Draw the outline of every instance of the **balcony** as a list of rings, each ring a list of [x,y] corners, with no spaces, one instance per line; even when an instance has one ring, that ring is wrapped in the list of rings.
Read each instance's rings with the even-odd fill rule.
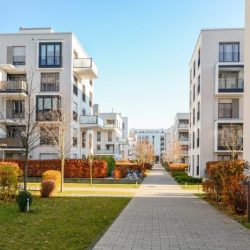
[[[22,144],[21,140],[16,138],[7,137],[5,138],[0,138],[0,144],[4,144],[7,145],[6,148],[22,148]]]
[[[79,116],[80,119],[79,120],[81,128],[90,128],[94,129],[103,128],[103,119],[97,116],[89,115],[91,116]]]
[[[27,82],[25,81],[0,81],[0,95],[4,96],[19,97],[20,95],[25,96],[27,95],[28,91],[27,86]]]
[[[221,65],[217,65],[216,74],[216,83],[215,94],[218,95],[222,95],[243,94],[244,90],[244,66],[241,64],[237,64],[233,63],[235,64],[231,64],[225,65],[226,64]]]
[[[115,129],[115,124],[104,124],[103,127],[104,129],[108,129],[112,130]]]
[[[83,79],[96,79],[97,77],[97,68],[94,62],[93,62],[92,58],[75,58],[73,62],[73,65],[74,71],[77,75]]]
[[[97,155],[114,155],[114,149],[102,149],[98,150],[94,150],[94,154]]]
[[[180,125],[179,123],[178,128],[183,129],[188,129],[189,128],[189,124],[187,123],[184,124],[184,123],[181,124]]]

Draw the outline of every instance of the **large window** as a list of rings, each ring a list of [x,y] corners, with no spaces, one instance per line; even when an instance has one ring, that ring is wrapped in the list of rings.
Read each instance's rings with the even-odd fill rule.
[[[61,105],[61,100],[60,96],[49,96],[43,95],[45,96],[37,96],[36,99],[36,120],[39,121],[51,121],[60,120],[61,115],[60,111]]]
[[[243,124],[237,124],[235,123],[231,124],[227,123],[225,124],[218,124],[218,150],[231,150],[229,151],[236,150],[243,150]]]
[[[48,68],[53,67],[62,67],[62,43],[60,42],[54,42],[56,43],[50,42],[52,43],[39,43],[39,67],[44,67]]]
[[[219,61],[222,62],[239,62],[240,60],[240,46],[239,42],[235,42],[237,43],[220,43],[219,46]]]
[[[243,92],[244,84],[244,72],[243,68],[233,68],[233,67],[229,69],[227,68],[220,68],[219,71],[219,92]]]
[[[50,92],[48,91],[59,91],[59,73],[41,73],[41,89],[42,93],[44,91]]]
[[[51,126],[50,131],[48,134],[48,130],[42,127],[40,129],[40,145],[58,145],[59,141],[59,128],[57,127],[52,127]]]
[[[239,118],[239,99],[219,99],[218,108],[218,118]]]
[[[20,100],[7,100],[6,103],[6,117],[9,118],[24,118],[25,113],[24,112],[24,101]]]

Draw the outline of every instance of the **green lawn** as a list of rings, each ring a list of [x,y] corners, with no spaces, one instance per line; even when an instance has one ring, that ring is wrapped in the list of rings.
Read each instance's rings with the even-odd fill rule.
[[[137,188],[141,185],[139,184],[94,184],[91,186],[87,183],[64,183],[64,187],[67,188],[91,188],[89,187],[98,188],[118,188],[133,189]],[[36,187],[34,188],[39,188],[41,184],[42,183],[36,182],[29,182],[28,185],[29,188]]]
[[[19,212],[15,203],[7,204],[0,203],[0,249],[10,249],[14,250],[27,249],[29,250],[34,249],[63,249],[67,250],[74,249],[87,249],[96,242],[100,236],[104,233],[107,228],[129,202],[130,198],[92,197],[80,198],[57,197],[55,198],[35,198],[33,202],[31,211],[28,213],[23,213]]]

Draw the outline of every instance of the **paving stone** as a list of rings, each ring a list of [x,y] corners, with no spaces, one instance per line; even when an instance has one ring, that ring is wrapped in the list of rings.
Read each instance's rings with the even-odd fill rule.
[[[250,231],[245,228],[233,220],[219,212],[205,202],[192,195],[189,191],[183,190],[163,168],[161,165],[155,165],[149,175],[144,180],[137,192],[135,196],[95,246],[93,250],[110,249],[116,249],[123,250],[127,249],[138,250],[173,249],[184,250],[194,249],[211,250],[239,250],[250,249]]]

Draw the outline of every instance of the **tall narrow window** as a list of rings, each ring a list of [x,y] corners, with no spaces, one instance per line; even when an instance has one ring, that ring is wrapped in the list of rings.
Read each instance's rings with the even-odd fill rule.
[[[82,101],[85,102],[86,100],[86,90],[84,85],[82,85]]]
[[[73,102],[73,119],[74,121],[78,121],[78,106],[76,102]]]
[[[200,102],[198,102],[197,107],[197,121],[201,120],[200,119]]]
[[[101,132],[99,130],[97,133],[97,141],[100,142],[101,142]]]
[[[112,140],[112,131],[108,131],[108,141],[111,142]]]
[[[84,130],[82,133],[82,148],[86,148],[86,133]]]
[[[13,65],[25,65],[25,48],[23,45],[22,47],[20,46],[18,47],[13,47]]]
[[[89,106],[92,107],[93,105],[93,96],[92,92],[89,92]]]
[[[200,165],[199,160],[200,162],[199,155],[197,155],[197,162],[196,171],[196,175],[199,176],[200,172]]]
[[[75,128],[73,128],[73,147],[77,147],[78,142],[77,139],[77,129]]]

